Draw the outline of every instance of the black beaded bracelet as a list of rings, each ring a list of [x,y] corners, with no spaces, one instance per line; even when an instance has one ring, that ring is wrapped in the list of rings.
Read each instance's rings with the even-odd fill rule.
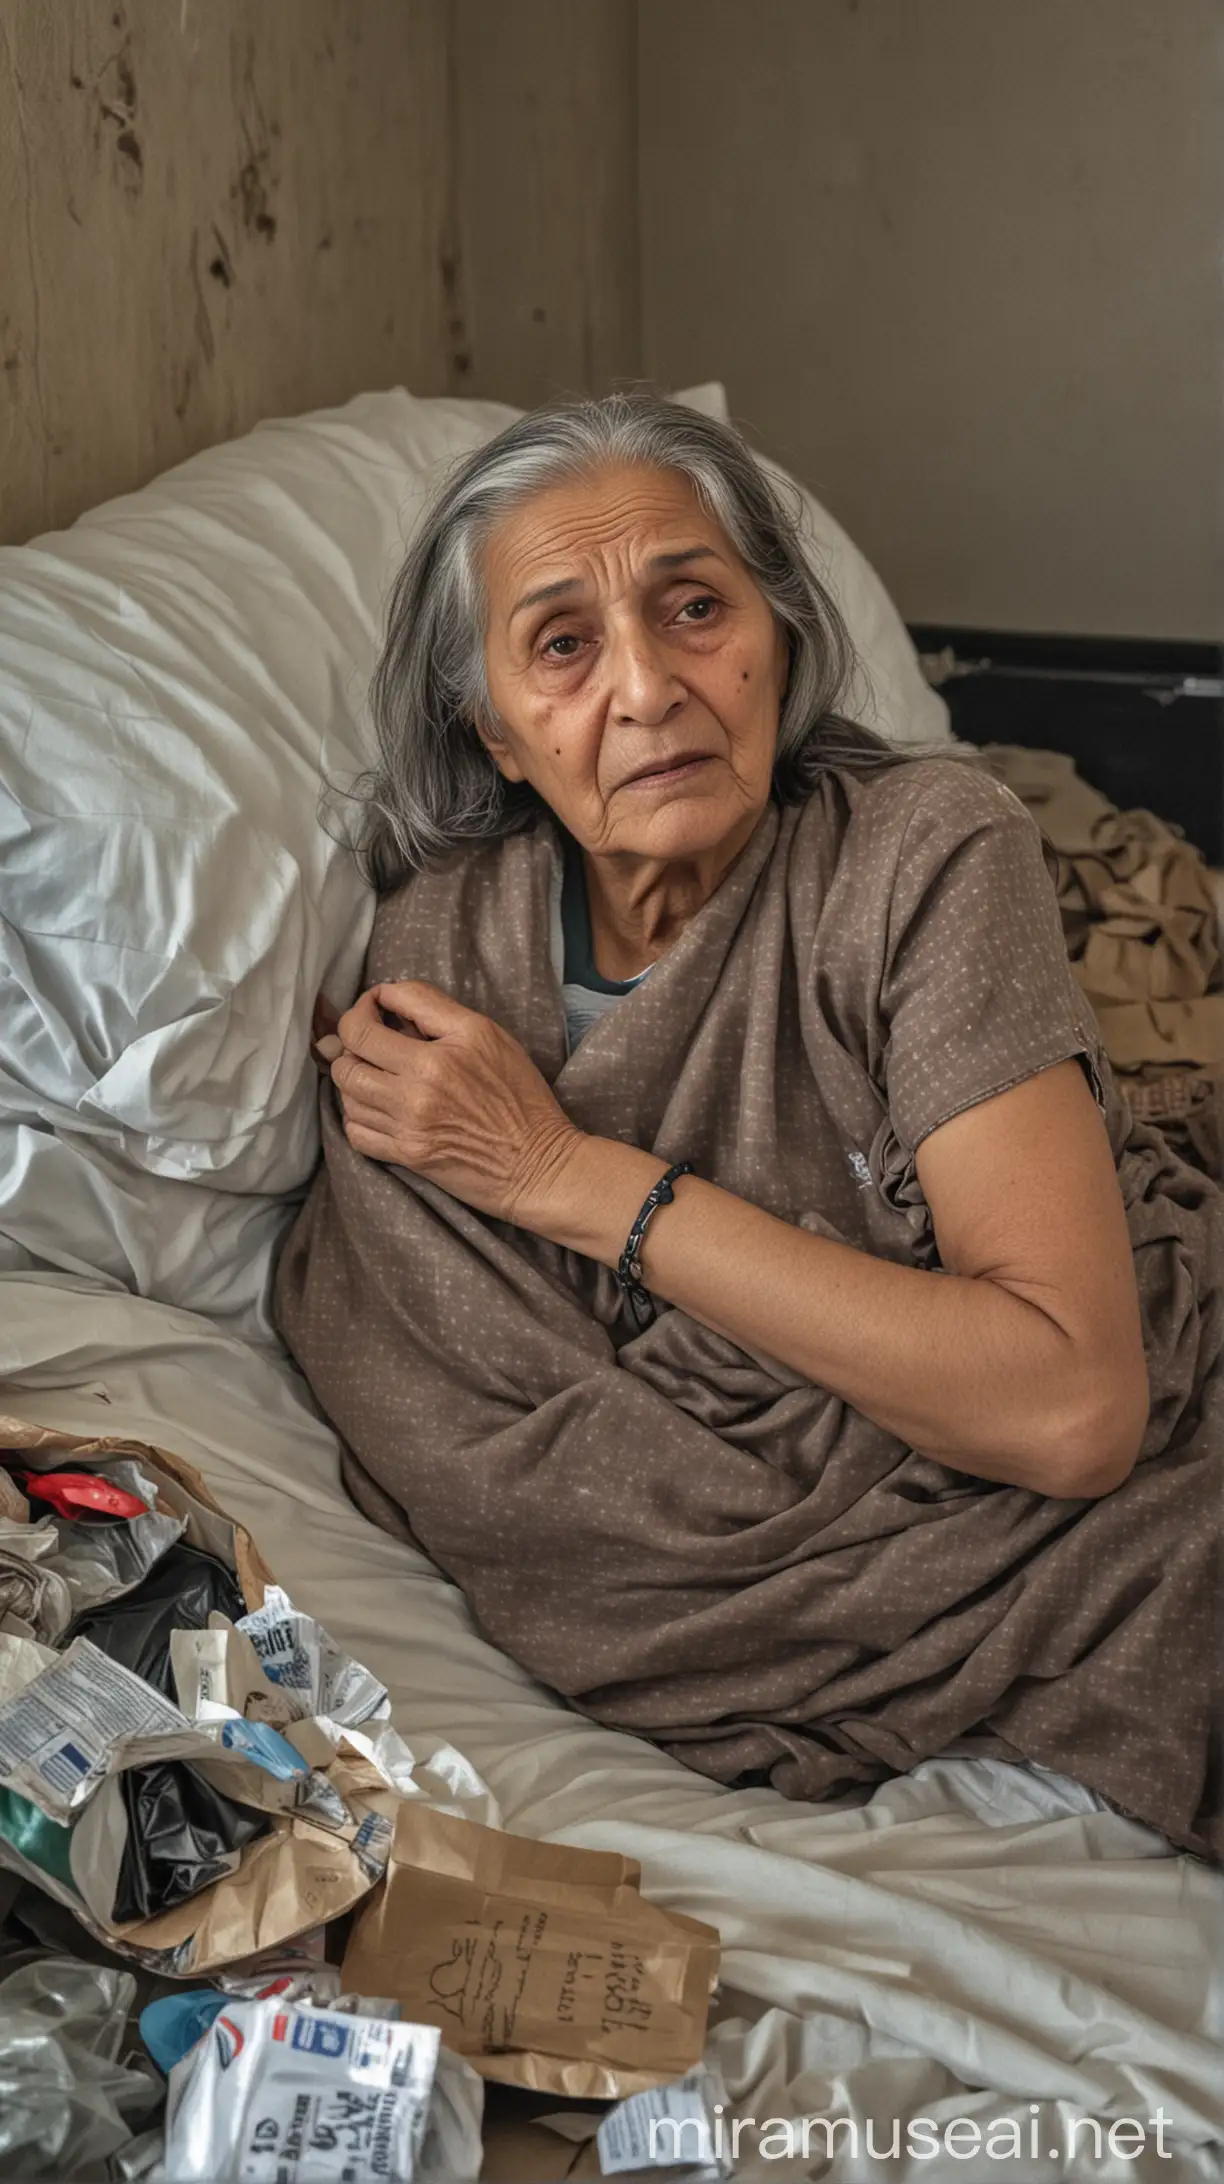
[[[650,1294],[644,1283],[640,1254],[643,1239],[649,1223],[659,1208],[674,1200],[674,1183],[683,1175],[696,1173],[692,1162],[680,1162],[669,1167],[647,1196],[631,1228],[617,1267],[617,1277],[629,1301],[637,1326],[642,1330],[651,1324],[655,1315]]]

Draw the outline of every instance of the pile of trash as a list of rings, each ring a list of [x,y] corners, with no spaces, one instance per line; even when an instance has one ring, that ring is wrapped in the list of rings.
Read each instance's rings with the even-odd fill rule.
[[[85,1441],[0,1419],[0,2171],[27,2178],[267,2179],[269,2184],[476,2179],[481,2171],[485,2081],[610,2107],[567,2131],[593,2141],[602,2175],[632,2168],[658,2115],[711,2119],[722,2089],[701,2058],[719,1954],[715,1930],[643,1900],[632,1860],[533,1842],[485,1824],[497,1811],[477,1773],[449,1746],[419,1764],[392,1724],[387,1689],[277,1586],[248,1535],[219,1508],[191,1468],[165,1451],[118,1440]]]

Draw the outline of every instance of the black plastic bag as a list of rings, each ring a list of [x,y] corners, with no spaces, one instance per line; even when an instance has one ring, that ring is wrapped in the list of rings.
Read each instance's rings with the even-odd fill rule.
[[[172,1545],[132,1591],[77,1616],[62,1641],[64,1645],[79,1636],[90,1639],[105,1654],[151,1684],[167,1698],[176,1699],[170,1660],[170,1636],[175,1629],[206,1629],[210,1613],[218,1611],[234,1622],[246,1613],[246,1605],[235,1577],[218,1559],[180,1541]]]
[[[185,1761],[173,1761],[132,1768],[119,1776],[129,1827],[112,1913],[115,1922],[149,1918],[200,1892],[232,1869],[231,1853],[267,1832],[270,1822],[261,1811],[237,1805],[217,1791]]]
[[[230,1854],[269,1831],[267,1815],[236,1803],[217,1791],[185,1761],[169,1761],[128,1769],[119,1778],[129,1827],[111,1915],[119,1922],[155,1916],[204,1889],[232,1868]],[[247,1609],[236,1579],[217,1558],[180,1542],[170,1547],[133,1591],[78,1616],[65,1639],[86,1636],[104,1653],[172,1699],[176,1696],[170,1660],[170,1638],[174,1630],[205,1628],[214,1610],[236,1621]]]

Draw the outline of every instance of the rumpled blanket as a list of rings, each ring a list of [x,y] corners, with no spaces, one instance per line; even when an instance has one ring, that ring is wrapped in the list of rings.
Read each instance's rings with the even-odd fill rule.
[[[1054,854],[1058,897],[1069,955],[1099,1023],[1106,1051],[1120,1073],[1133,1114],[1157,1124],[1185,1155],[1218,1180],[1224,1177],[1224,980],[1220,949],[1220,909],[1202,853],[1164,821],[1145,809],[1122,811],[1078,775],[1070,757],[1056,751],[992,744],[982,753],[990,768],[1031,810]]]
[[[554,938],[561,858],[554,824],[461,854],[382,901],[367,963],[368,981],[422,977],[498,1020],[522,1042],[581,1128],[653,1148],[796,1224],[935,1272],[939,1254],[913,1160],[920,1138],[952,1114],[1061,1059],[1079,1055],[1100,1098],[1128,1211],[1153,1397],[1141,1463],[1115,1493],[1084,1503],[974,1479],[916,1452],[826,1390],[669,1308],[638,1333],[610,1271],[471,1210],[412,1173],[361,1159],[347,1144],[330,1086],[322,1092],[325,1161],[281,1260],[277,1305],[284,1335],[346,1446],[349,1487],[367,1514],[420,1545],[461,1587],[486,1634],[577,1707],[604,1723],[647,1736],[718,1780],[767,1780],[794,1797],[846,1793],[943,1751],[1022,1758],[1073,1776],[1188,1849],[1219,1855],[1218,1557],[1224,1452],[1224,1196],[1127,1113],[1068,965],[1038,832],[1015,798],[976,768],[925,760],[865,779],[835,771],[801,809],[769,810],[723,885],[650,975],[568,1055]]]

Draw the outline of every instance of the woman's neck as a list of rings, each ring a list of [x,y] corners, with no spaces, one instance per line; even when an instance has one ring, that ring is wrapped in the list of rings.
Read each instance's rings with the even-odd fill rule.
[[[667,951],[713,895],[754,833],[760,814],[754,814],[715,848],[687,859],[665,862],[616,853],[594,856],[583,850],[582,861],[586,883],[595,966],[604,978],[619,981],[637,976]]]

